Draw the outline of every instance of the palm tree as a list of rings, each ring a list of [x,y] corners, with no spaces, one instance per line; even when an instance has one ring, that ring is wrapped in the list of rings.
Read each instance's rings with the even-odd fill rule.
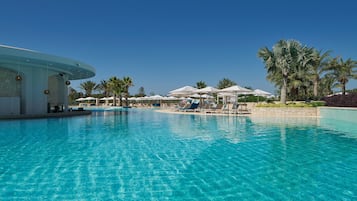
[[[196,83],[196,88],[201,89],[207,87],[206,83],[204,81],[200,81]]]
[[[133,83],[132,79],[129,77],[123,77],[122,81],[124,90],[124,94],[125,98],[126,106],[128,106],[128,101],[129,91],[129,87],[134,86]]]
[[[224,79],[220,80],[217,86],[218,89],[221,89],[236,85],[237,84],[233,81],[227,78],[222,78]]]
[[[281,94],[281,103],[286,104],[288,81],[289,76],[293,70],[299,63],[299,58],[301,58],[301,49],[303,48],[299,42],[294,40],[280,40],[274,45],[272,50],[270,50],[266,47],[262,48],[258,51],[258,57],[262,58],[262,59],[265,64],[265,68],[267,69],[268,73],[267,79],[273,82],[282,89],[280,90]]]
[[[288,91],[290,97],[294,97],[296,101],[297,100],[300,100],[310,98],[312,95],[312,90],[313,82],[311,81],[313,78],[313,72],[312,68],[313,62],[313,58],[315,49],[313,48],[308,47],[304,46],[301,46],[297,48],[297,53],[296,64],[292,66],[291,70],[288,77],[288,86],[290,90],[291,91]]]
[[[335,85],[336,81],[335,77],[331,74],[325,74],[320,80],[320,85],[319,90],[321,95],[325,96],[333,93],[332,89]]]
[[[93,91],[93,89],[94,91],[97,85],[95,82],[91,81],[85,81],[87,82],[83,82],[80,84],[80,88],[85,91],[85,95],[87,96],[91,96]]]
[[[138,90],[138,94],[135,95],[138,97],[144,97],[145,95],[145,91],[144,87],[141,86]]]
[[[331,51],[327,51],[323,53],[320,49],[320,51],[317,51],[315,48],[312,54],[311,73],[313,84],[313,93],[314,97],[317,97],[319,94],[318,95],[320,78],[321,75],[326,69]]]
[[[115,75],[114,77],[111,77],[108,82],[109,87],[111,92],[112,92],[114,97],[113,98],[113,106],[114,106],[118,105],[116,103],[116,98],[119,94],[120,102],[120,107],[121,105],[121,94],[123,90],[122,91],[123,86],[122,84],[122,80],[118,79]]]
[[[75,88],[69,87],[69,91],[68,98],[70,104],[73,104],[75,101],[75,99],[79,98],[80,94],[74,89]]]
[[[101,80],[100,85],[99,83],[97,89],[100,90],[105,97],[108,97],[110,93],[110,87],[108,81],[104,80]]]
[[[289,97],[293,100],[305,99],[309,96],[308,89],[312,86],[312,82],[308,79],[306,78],[310,75],[308,75],[306,69],[301,66],[297,66],[290,74],[288,78],[288,89],[287,93]]]
[[[357,79],[357,72],[353,70],[357,67],[357,61],[355,61],[350,58],[345,61],[341,58],[340,57],[336,57],[329,62],[328,68],[335,79],[339,82],[342,92],[344,96],[346,92],[346,85],[351,78],[353,79]]]

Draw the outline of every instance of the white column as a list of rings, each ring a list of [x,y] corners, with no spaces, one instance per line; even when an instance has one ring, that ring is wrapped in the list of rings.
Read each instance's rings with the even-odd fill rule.
[[[69,89],[69,85],[66,84],[66,81],[70,81],[68,79],[68,75],[64,75],[64,84],[63,82],[64,90],[64,95],[63,93],[64,99],[64,112],[67,112],[69,107],[68,106],[68,99]]]
[[[44,90],[48,89],[48,73],[45,69],[33,67],[29,67],[27,68],[23,68],[24,74],[22,88],[23,86],[23,99],[24,103],[23,104],[24,114],[47,114],[47,96],[44,92]]]

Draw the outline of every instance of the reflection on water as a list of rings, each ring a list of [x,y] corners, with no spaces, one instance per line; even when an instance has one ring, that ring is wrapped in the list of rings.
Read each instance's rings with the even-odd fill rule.
[[[237,143],[245,141],[252,137],[256,137],[260,135],[264,136],[269,131],[279,132],[282,141],[285,141],[286,129],[300,129],[315,127],[318,125],[319,120],[316,118],[279,118],[269,117],[270,118],[259,117],[226,116],[216,116],[194,115],[173,115],[168,117],[168,125],[172,133],[174,133],[177,137],[184,138],[206,140],[211,140],[224,139],[232,143]]]
[[[194,139],[198,139],[208,141],[223,139],[228,141],[232,143],[238,143],[245,140],[248,133],[251,133],[252,129],[253,129],[251,119],[248,117],[226,116],[216,116],[194,115],[173,115],[168,117],[168,124],[170,131],[178,137],[183,138]]]

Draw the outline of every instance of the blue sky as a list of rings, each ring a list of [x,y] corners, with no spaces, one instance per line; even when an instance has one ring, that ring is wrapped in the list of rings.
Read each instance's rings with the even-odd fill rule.
[[[152,93],[166,95],[168,91],[187,85],[194,85],[199,81],[204,81],[207,85],[216,86],[221,79],[228,78],[243,86],[248,86],[274,92],[274,86],[266,80],[266,71],[262,62],[257,56],[258,49],[265,46],[271,48],[279,39],[295,39],[306,45],[323,50],[332,50],[332,56],[340,56],[357,60],[357,4],[352,0],[329,1],[311,0],[290,1],[224,0],[136,0],[91,1],[83,0],[36,0],[30,1],[4,0],[1,5],[0,22],[0,44],[25,48],[82,61],[96,68],[96,76],[88,80],[99,82],[113,76],[121,77],[130,76],[136,85],[129,91],[136,95],[139,87],[143,86],[147,94]],[[78,90],[79,83],[87,80],[72,81],[72,87]],[[351,81],[347,88],[357,88],[356,81]]]

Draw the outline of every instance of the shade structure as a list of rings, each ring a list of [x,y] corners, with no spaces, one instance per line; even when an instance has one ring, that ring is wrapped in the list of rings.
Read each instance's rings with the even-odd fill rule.
[[[219,92],[217,95],[217,97],[229,97],[234,96],[236,95],[231,92]]]
[[[168,96],[170,97],[163,97],[163,100],[174,101],[180,100],[182,99],[172,96]]]
[[[237,85],[236,85],[229,87],[219,90],[219,92],[224,92],[238,94],[243,94],[252,93],[252,90],[248,89],[245,88]]]
[[[192,98],[200,98],[202,96],[200,94],[196,93],[189,96]]]
[[[208,94],[217,93],[219,90],[216,88],[209,86],[206,87],[201,89],[199,89],[195,92],[197,93],[202,94]]]
[[[152,95],[154,96],[149,96],[148,99],[151,100],[163,100],[164,97],[160,95]]]
[[[127,99],[130,101],[135,101],[139,99],[136,97],[131,97]]]
[[[81,102],[79,101],[84,101],[84,98],[79,98],[74,101]]]
[[[259,89],[255,89],[253,93],[254,93],[254,95],[258,97],[257,102],[259,102],[259,97],[262,96],[268,98],[268,97],[272,97],[273,95],[270,93]]]
[[[95,75],[95,69],[91,66],[82,62],[27,49],[17,47],[13,47],[0,44],[0,75],[1,89],[0,98],[0,115],[43,115],[52,112],[67,112],[69,108],[69,102],[68,97],[69,93],[68,86],[71,80],[75,80],[91,78]],[[54,108],[62,108],[59,110]]]
[[[272,94],[268,92],[258,89],[255,89],[254,91],[254,95],[267,97],[272,96]]]
[[[103,101],[110,100],[110,98],[108,97],[104,97],[99,99],[100,100],[105,100]]]
[[[207,94],[199,94],[198,93],[190,95],[191,98],[206,98],[204,99],[214,98],[214,97]]]
[[[148,96],[144,96],[146,97],[139,97],[135,100],[140,101],[145,101],[150,100],[150,97]]]
[[[237,85],[236,85],[229,87],[219,90],[220,95],[221,93],[224,94],[223,97],[234,97],[233,100],[236,104],[237,100],[237,96],[240,94],[249,94],[253,93],[253,91]],[[230,94],[232,95],[227,95]]]
[[[205,94],[201,96],[202,98],[209,99],[213,99],[215,97],[207,94]]]
[[[196,93],[197,90],[198,89],[190,86],[186,86],[170,91],[169,94],[171,96],[188,96],[192,94]]]
[[[110,96],[112,97],[106,97],[99,99],[102,100],[114,100],[114,96]],[[118,96],[116,99],[119,100]]]
[[[85,101],[97,100],[95,99],[97,98],[92,97],[87,97],[82,99]]]
[[[76,99],[77,102],[81,102],[90,103],[91,101],[95,101],[96,105],[97,105],[97,104],[99,100],[100,99],[98,99],[94,97],[87,97],[85,98],[80,98]]]

